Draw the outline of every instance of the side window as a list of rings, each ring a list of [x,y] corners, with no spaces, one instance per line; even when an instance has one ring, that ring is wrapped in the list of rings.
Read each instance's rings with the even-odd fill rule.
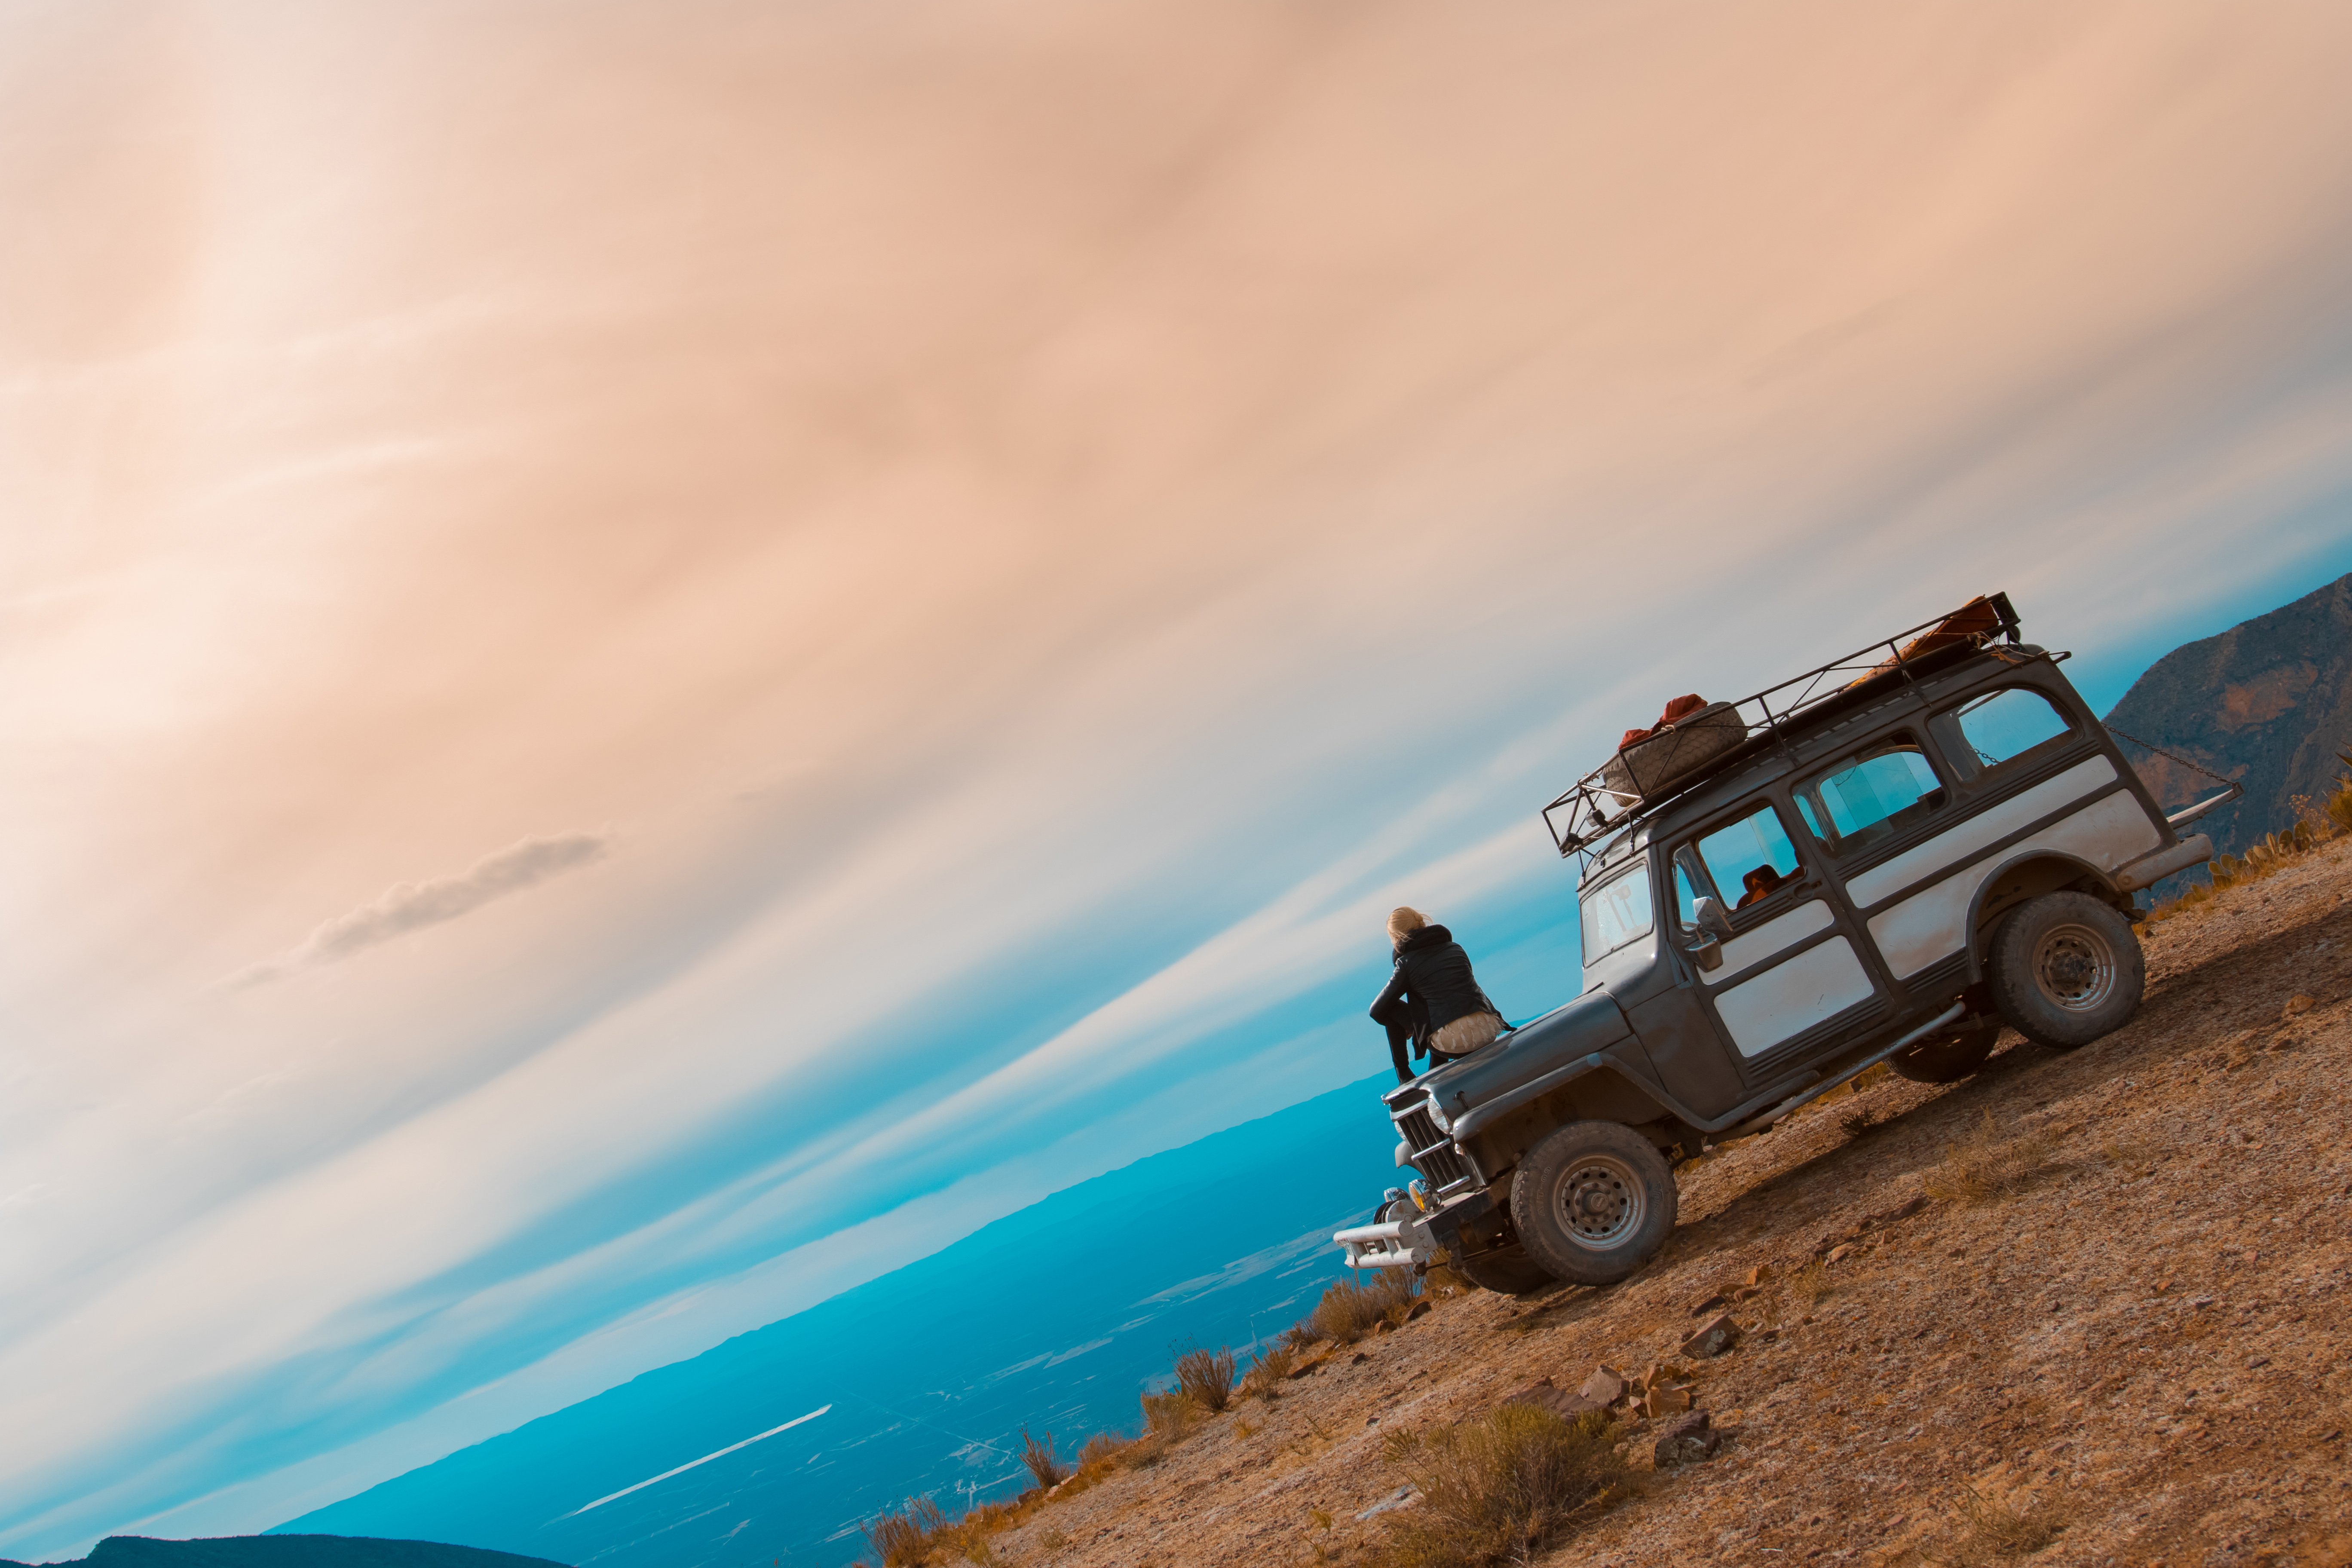
[[[1653,909],[1647,859],[1638,861],[1629,872],[1587,893],[1581,900],[1581,911],[1584,962],[1588,964],[1652,931]]]
[[[1798,872],[1798,858],[1772,807],[1768,803],[1730,825],[1698,839],[1696,847],[1706,874],[1722,897],[1731,900],[1732,909],[1746,909],[1769,898]]]
[[[1987,770],[2034,752],[2073,733],[2069,721],[2043,694],[2026,689],[2010,688],[1973,700],[1950,715],[1967,751],[1979,768]]]
[[[1796,797],[1810,831],[1834,853],[1852,854],[1883,842],[1945,804],[1948,796],[1918,742],[1907,735],[1896,735],[1847,758],[1797,789]]]

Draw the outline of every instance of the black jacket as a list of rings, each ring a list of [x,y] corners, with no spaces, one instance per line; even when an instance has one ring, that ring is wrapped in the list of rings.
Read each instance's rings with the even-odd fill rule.
[[[1432,925],[1411,933],[1395,951],[1393,975],[1369,1009],[1371,1019],[1388,1027],[1401,1081],[1412,1076],[1406,1069],[1402,1041],[1411,1038],[1416,1057],[1426,1053],[1431,1035],[1459,1018],[1485,1012],[1500,1013],[1478,986],[1468,956],[1444,925]]]

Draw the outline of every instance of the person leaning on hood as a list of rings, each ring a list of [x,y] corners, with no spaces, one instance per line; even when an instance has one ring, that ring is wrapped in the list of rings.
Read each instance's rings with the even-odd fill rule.
[[[1391,912],[1387,928],[1394,951],[1394,973],[1370,1009],[1370,1017],[1386,1027],[1399,1082],[1408,1082],[1415,1076],[1409,1067],[1405,1046],[1409,1038],[1415,1057],[1429,1055],[1433,1068],[1468,1053],[1494,1040],[1505,1027],[1498,1011],[1478,985],[1468,956],[1444,925],[1430,924],[1420,911],[1402,906]]]

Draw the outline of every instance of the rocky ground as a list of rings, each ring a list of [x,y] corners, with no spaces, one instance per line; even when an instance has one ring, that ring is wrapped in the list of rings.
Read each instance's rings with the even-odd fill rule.
[[[1522,1300],[1472,1292],[1213,1420],[1160,1462],[1050,1504],[992,1542],[997,1561],[1058,1568],[1356,1561],[1377,1546],[1402,1478],[1382,1460],[1382,1431],[1471,1417],[1541,1378],[1575,1390],[1600,1363],[1630,1372],[1675,1363],[1721,1439],[1710,1457],[1657,1468],[1540,1561],[1559,1564],[2028,1562],[2054,1564],[2352,1564],[2352,1465],[2347,1465],[2352,1171],[2344,1110],[2352,1048],[2352,843],[2342,842],[2148,931],[2149,996],[2128,1028],[2069,1055],[2009,1039],[1983,1073],[1948,1089],[1884,1080],[1684,1169],[1682,1223],[1662,1257],[1622,1286]],[[1680,1347],[1719,1310],[1693,1310],[1761,1266],[1768,1283],[1727,1309],[1744,1336],[1727,1352],[1700,1360]],[[1646,1454],[1671,1415],[1632,1420],[1633,1453]]]

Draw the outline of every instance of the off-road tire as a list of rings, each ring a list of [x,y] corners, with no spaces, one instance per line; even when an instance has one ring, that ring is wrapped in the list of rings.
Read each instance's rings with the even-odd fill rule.
[[[1523,1247],[1517,1245],[1448,1262],[1446,1266],[1483,1289],[1507,1295],[1520,1295],[1558,1283],[1554,1277],[1531,1258]]]
[[[1529,1257],[1552,1275],[1571,1283],[1600,1286],[1623,1279],[1656,1253],[1675,1226],[1678,1194],[1670,1165],[1645,1136],[1621,1122],[1589,1121],[1570,1123],[1549,1134],[1525,1155],[1513,1181],[1510,1202],[1513,1224]]]
[[[1996,1008],[2004,1020],[2032,1041],[2053,1049],[2074,1049],[2119,1027],[2136,1013],[2145,988],[2145,963],[2137,937],[2126,915],[2087,893],[2063,891],[2032,898],[2005,917],[1992,935],[1988,967]]]
[[[1894,1074],[1911,1081],[1928,1084],[1947,1084],[1959,1081],[1978,1072],[1991,1053],[2002,1028],[2001,1020],[1998,1016],[1972,1021],[1948,1035],[1913,1047],[1888,1059]]]

